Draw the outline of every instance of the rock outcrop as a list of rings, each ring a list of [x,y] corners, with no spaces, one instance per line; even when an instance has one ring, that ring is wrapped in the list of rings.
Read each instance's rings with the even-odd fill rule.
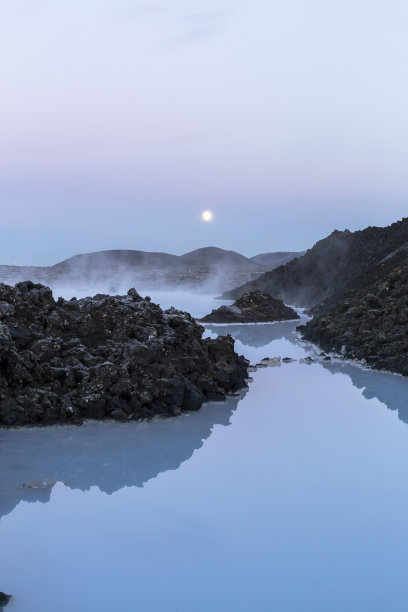
[[[385,278],[366,289],[349,293],[341,300],[322,314],[313,318],[307,325],[298,327],[304,338],[317,344],[325,350],[342,354],[346,358],[364,360],[373,367],[408,375],[408,264],[403,268],[394,270]]]
[[[298,319],[299,315],[291,308],[285,305],[282,301],[275,299],[269,295],[260,291],[253,291],[236,300],[233,305],[227,306],[224,305],[214,310],[199,321],[206,323],[237,323],[268,322]]]
[[[351,359],[363,360],[372,367],[408,375],[408,337],[406,332],[408,324],[408,217],[383,228],[371,227],[355,232],[334,232],[327,238],[319,242],[302,257],[263,275],[256,280],[222,296],[226,298],[234,298],[256,287],[293,304],[308,307],[316,317],[300,330],[305,338],[314,342],[326,351],[333,351]]]
[[[11,287],[0,283],[0,425],[7,426],[41,423],[80,423],[86,418],[126,420],[148,418],[158,414],[176,415],[183,411],[196,410],[207,400],[224,399],[225,395],[245,386],[248,362],[234,352],[234,341],[230,335],[213,339],[202,339],[203,328],[187,313],[172,309],[164,311],[147,298],[143,299],[133,288],[124,296],[97,295],[87,298],[55,301],[50,288],[27,281]]]

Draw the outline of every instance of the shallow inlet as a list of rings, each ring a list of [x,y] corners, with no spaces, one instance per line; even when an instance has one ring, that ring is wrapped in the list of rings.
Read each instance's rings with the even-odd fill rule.
[[[254,371],[249,391],[222,404],[207,404],[198,413],[140,424],[91,423],[78,427],[0,431],[0,590],[14,594],[9,612],[101,611],[186,612],[196,611],[323,612],[405,611],[408,592],[405,569],[408,559],[407,503],[408,443],[408,381],[398,376],[372,372],[341,361],[320,362],[309,365],[296,362]],[[231,333],[237,338],[236,348],[253,361],[276,356],[299,358],[318,355],[311,346],[301,344],[295,332],[296,322],[242,326],[208,326],[206,334]],[[165,299],[201,317],[202,307],[180,292]],[[42,480],[50,484],[45,489],[32,489],[21,486]]]

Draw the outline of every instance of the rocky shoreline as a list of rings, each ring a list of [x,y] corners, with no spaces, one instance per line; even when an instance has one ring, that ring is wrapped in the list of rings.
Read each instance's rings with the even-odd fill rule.
[[[0,284],[0,426],[65,423],[81,424],[86,419],[138,420],[159,415],[177,415],[184,411],[198,410],[205,401],[220,400],[246,386],[248,362],[234,352],[234,341],[230,335],[214,339],[202,339],[204,329],[189,314],[172,308],[164,311],[147,297],[143,298],[132,288],[126,296],[97,295],[87,298],[55,301],[49,287],[27,281],[12,286]]]
[[[408,376],[408,337],[406,332],[408,321],[408,217],[385,227],[369,227],[360,231],[335,231],[326,238],[319,241],[301,257],[262,275],[256,280],[224,293],[221,297],[225,299],[235,299],[249,291],[260,289],[289,303],[308,308],[314,319],[298,329],[305,339],[314,343],[327,352],[333,352],[351,360],[357,360],[377,370],[384,370]]]
[[[323,350],[337,353],[348,359],[357,359],[378,370],[385,370],[408,376],[408,337],[407,333],[408,317],[408,269],[395,269],[388,277],[370,286],[368,290],[350,293],[322,314],[315,317],[304,326],[297,327],[304,338],[320,346]]]
[[[200,322],[207,323],[252,323],[257,322],[261,323],[299,319],[300,318],[296,311],[286,305],[280,300],[275,299],[268,294],[261,291],[255,290],[244,295],[236,300],[233,304],[228,306],[224,305],[214,310],[208,315],[201,319]]]

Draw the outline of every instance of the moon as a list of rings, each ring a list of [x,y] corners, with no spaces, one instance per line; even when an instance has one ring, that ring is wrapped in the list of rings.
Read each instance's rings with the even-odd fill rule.
[[[201,216],[203,221],[208,222],[212,221],[213,219],[213,214],[211,211],[207,210],[203,212]]]

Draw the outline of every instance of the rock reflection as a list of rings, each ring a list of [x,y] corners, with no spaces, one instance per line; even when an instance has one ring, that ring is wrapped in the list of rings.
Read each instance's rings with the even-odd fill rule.
[[[312,355],[314,359],[318,359],[322,366],[334,374],[341,373],[349,377],[353,385],[362,391],[362,395],[367,399],[377,399],[389,409],[397,412],[400,419],[408,425],[408,379],[388,373],[364,369],[351,363],[336,360],[328,361],[317,358],[320,350],[312,344],[302,342],[300,336],[296,331],[299,321],[268,324],[244,325],[206,325],[206,329],[216,334],[230,334],[244,345],[255,347],[265,346],[274,341],[284,338],[296,346],[302,345],[305,349],[305,356]]]
[[[341,373],[349,377],[355,387],[362,390],[362,395],[367,399],[371,399],[376,398],[382,403],[386,405],[388,409],[397,411],[399,419],[408,424],[408,380],[400,376],[383,372],[363,369],[350,363],[338,361],[322,362],[323,367],[334,374]]]
[[[214,325],[206,324],[205,328],[214,334],[219,335],[224,335],[229,334],[244,345],[254,347],[262,347],[276,340],[286,339],[294,344],[298,344],[299,340],[296,333],[296,327],[304,322],[300,320],[286,322],[264,323],[238,325],[240,324],[228,325]]]
[[[39,480],[46,483],[61,482],[73,489],[87,490],[96,485],[103,491],[110,494],[126,486],[142,487],[145,483],[162,472],[176,469],[194,453],[212,433],[214,425],[229,426],[232,414],[247,391],[242,391],[239,396],[227,398],[226,402],[205,404],[200,411],[168,419],[158,419],[144,423],[109,423],[91,422],[78,427],[29,428],[0,431],[0,517],[10,513],[20,501],[39,501],[45,503],[49,501],[52,487],[32,488],[22,486]]]

